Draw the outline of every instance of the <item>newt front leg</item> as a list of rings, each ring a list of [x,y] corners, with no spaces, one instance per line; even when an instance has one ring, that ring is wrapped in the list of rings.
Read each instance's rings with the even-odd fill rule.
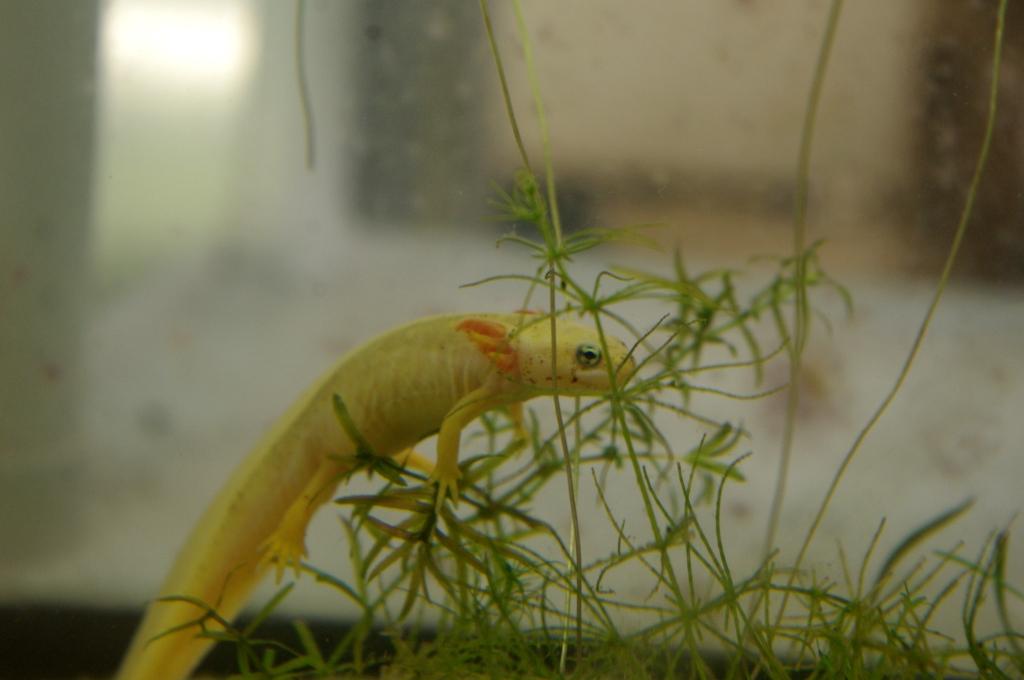
[[[488,381],[485,385],[471,392],[458,401],[443,420],[438,434],[436,464],[429,480],[438,483],[437,497],[435,511],[439,512],[444,501],[450,492],[453,500],[458,500],[458,482],[461,476],[458,464],[461,432],[468,424],[487,411],[495,407],[495,387],[492,381]]]

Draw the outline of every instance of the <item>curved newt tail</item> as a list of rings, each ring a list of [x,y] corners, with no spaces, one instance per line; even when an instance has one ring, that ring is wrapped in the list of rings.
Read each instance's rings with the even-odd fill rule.
[[[279,491],[287,486],[274,484],[277,479],[255,474],[268,457],[266,451],[257,450],[217,497],[190,536],[160,591],[161,598],[184,596],[197,599],[215,610],[219,617],[231,621],[244,606],[255,587],[262,581],[268,569],[276,566],[279,579],[286,565],[297,565],[304,553],[304,537],[306,526],[316,508],[329,499],[346,467],[333,460],[314,473],[301,493],[289,500],[280,498]],[[223,627],[201,607],[186,601],[159,599],[150,603],[117,675],[118,680],[163,680],[187,677],[214,642],[201,635],[202,627],[189,624],[202,618],[205,631],[218,631]]]
[[[117,676],[120,680],[134,680],[187,677],[214,642],[200,635],[200,627],[191,627],[156,638],[177,626],[185,626],[203,616],[207,611],[189,603],[180,601],[154,601],[147,608],[143,623],[137,632]],[[214,607],[219,615],[230,621],[245,604],[250,593],[261,580],[269,564],[244,565],[233,572],[226,588],[204,589],[215,596],[211,602],[197,593],[189,593]],[[223,629],[214,619],[208,618],[204,624],[206,630],[215,631]],[[172,593],[175,588],[166,588],[161,592]]]

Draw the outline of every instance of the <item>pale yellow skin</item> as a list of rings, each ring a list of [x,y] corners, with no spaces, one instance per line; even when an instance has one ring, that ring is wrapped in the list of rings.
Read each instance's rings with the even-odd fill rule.
[[[160,592],[160,596],[187,595],[212,605],[225,619],[232,619],[269,568],[296,565],[303,555],[305,530],[315,510],[330,499],[342,475],[355,465],[356,448],[339,422],[333,408],[333,394],[340,394],[357,430],[377,455],[393,457],[404,465],[430,469],[430,463],[411,451],[411,446],[437,432],[437,460],[431,477],[439,483],[438,503],[457,493],[459,440],[462,429],[485,411],[553,392],[549,319],[528,314],[504,315],[478,314],[429,317],[394,329],[349,352],[285,413],[236,471],[191,532]],[[154,602],[149,605],[117,676],[121,680],[173,680],[187,677],[211,645],[191,628],[151,641],[160,633],[198,618],[203,610],[183,602]],[[580,364],[579,347],[601,347],[595,331],[562,319],[557,324],[557,392],[568,395],[598,395],[610,389],[608,362],[618,369],[617,380],[625,380],[634,369],[623,344],[609,337],[608,355],[591,367]],[[594,359],[583,352],[584,364]]]

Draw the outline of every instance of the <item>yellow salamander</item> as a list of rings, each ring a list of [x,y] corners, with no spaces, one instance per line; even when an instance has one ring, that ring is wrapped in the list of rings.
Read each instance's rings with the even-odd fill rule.
[[[457,493],[460,434],[464,427],[487,410],[553,393],[550,323],[545,316],[474,314],[429,317],[391,330],[348,353],[289,409],[239,467],[194,528],[161,589],[160,596],[187,595],[216,606],[219,615],[233,619],[268,568],[296,565],[305,552],[304,539],[307,525],[316,509],[331,498],[341,476],[355,466],[356,446],[336,416],[333,395],[340,395],[357,432],[377,455],[394,457],[400,464],[432,469],[431,478],[439,483],[438,502]],[[173,680],[187,677],[212,643],[190,627],[155,640],[159,634],[196,619],[203,611],[187,602],[151,602],[128,650],[117,677],[121,680]],[[628,378],[634,366],[623,343],[609,337],[606,358],[594,330],[568,321],[557,322],[557,392],[568,395],[598,395],[610,389],[609,362],[621,380]],[[414,453],[409,447],[434,434],[438,434],[435,466]]]

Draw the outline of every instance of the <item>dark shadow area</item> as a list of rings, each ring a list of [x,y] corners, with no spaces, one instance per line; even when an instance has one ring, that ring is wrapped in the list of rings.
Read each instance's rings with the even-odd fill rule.
[[[0,680],[58,680],[66,678],[109,677],[113,675],[141,617],[141,612],[130,610],[111,610],[41,604],[0,606]],[[226,676],[238,670],[234,650],[226,645],[218,645],[204,660],[198,672]],[[349,630],[348,624],[327,620],[308,620],[307,624],[321,649],[329,649],[338,643]],[[277,639],[291,645],[296,644],[296,635],[289,619],[275,618],[264,623],[259,630],[261,638]],[[369,657],[389,651],[392,647],[385,637],[374,633],[364,647]]]

